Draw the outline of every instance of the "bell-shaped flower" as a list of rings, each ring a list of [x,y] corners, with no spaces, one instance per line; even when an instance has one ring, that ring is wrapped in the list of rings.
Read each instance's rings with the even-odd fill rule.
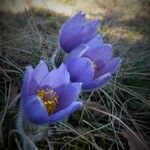
[[[113,51],[111,45],[103,43],[101,37],[98,35],[86,44],[83,44],[78,47],[71,52],[68,56],[65,61],[65,63],[67,66],[68,70],[70,74],[71,80],[73,82],[82,82],[82,89],[85,90],[91,90],[96,89],[102,86],[108,81],[110,80],[111,76],[117,69],[121,61],[120,58],[116,57],[117,58],[113,58]]]
[[[44,61],[42,61],[33,69],[31,65],[27,67],[21,95],[22,101],[22,107],[24,114],[25,117],[31,122],[37,124],[53,123],[60,120],[69,115],[78,109],[82,107],[82,103],[81,101],[77,101],[81,88],[81,83],[78,82],[74,83],[70,83],[70,76],[67,70],[67,69],[66,65],[62,64],[60,67],[49,72],[47,65]]]
[[[71,18],[67,21],[65,23],[62,27],[59,34],[59,44],[62,49],[66,52],[68,53],[73,49],[74,49],[82,43],[86,43],[91,39],[96,36],[97,32],[98,27],[99,29],[100,24],[98,20],[88,20],[88,22],[85,18],[85,14],[82,12],[80,12],[75,15],[75,16]]]

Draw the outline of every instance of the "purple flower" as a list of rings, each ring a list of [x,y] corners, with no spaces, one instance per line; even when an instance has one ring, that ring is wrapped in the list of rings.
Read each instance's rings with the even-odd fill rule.
[[[30,66],[27,67],[21,95],[22,99],[22,106],[25,116],[33,123],[37,124],[52,123],[60,120],[82,107],[82,102],[78,101],[76,101],[80,92],[81,88],[81,83],[70,83],[70,76],[67,70],[67,69],[66,65],[62,64],[58,69],[55,69],[50,72],[48,71],[48,67],[44,61],[42,61],[36,66],[35,70]]]
[[[86,44],[83,44],[78,47],[71,52],[68,56],[65,62],[65,64],[66,64],[71,77],[71,81],[74,82],[82,82],[82,89],[85,90],[92,90],[98,88],[102,86],[110,79],[112,74],[116,71],[121,61],[120,58],[116,57],[117,58],[112,58],[113,53],[111,45],[103,43],[101,37],[98,35]]]
[[[94,20],[86,21],[85,18],[85,14],[82,12],[80,12],[75,15],[75,16],[71,18],[65,23],[61,29],[59,36],[59,42],[60,46],[64,51],[68,53],[73,49],[80,45],[81,43],[85,43],[89,41],[91,39],[96,36],[97,29],[98,29],[100,25],[98,20]]]

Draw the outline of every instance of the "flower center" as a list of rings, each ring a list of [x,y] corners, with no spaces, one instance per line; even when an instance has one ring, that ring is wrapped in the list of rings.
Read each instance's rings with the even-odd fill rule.
[[[54,90],[50,89],[42,89],[37,91],[37,95],[40,97],[46,108],[49,115],[53,113],[56,109],[56,108],[58,101],[58,96],[56,92]]]
[[[95,62],[92,62],[93,64],[94,71],[95,73],[98,72],[98,68]]]

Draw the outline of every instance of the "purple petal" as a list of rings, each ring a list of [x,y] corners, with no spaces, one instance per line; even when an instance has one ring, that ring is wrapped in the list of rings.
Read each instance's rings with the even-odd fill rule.
[[[99,20],[94,20],[86,22],[85,27],[83,41],[85,43],[94,38],[100,25],[100,24]]]
[[[105,85],[109,80],[111,76],[111,75],[112,74],[108,73],[104,75],[99,77],[92,81],[86,84],[84,84],[82,85],[82,89],[86,91],[90,91],[96,89],[97,89]]]
[[[112,53],[113,53],[111,45],[107,44],[103,44],[98,46],[92,47],[90,47],[89,50],[84,53],[84,56],[89,58],[94,62],[95,62],[99,70],[100,69],[103,67],[104,67],[105,64],[109,62],[112,57]]]
[[[77,47],[81,42],[82,44],[82,39],[84,35],[83,31],[84,31],[85,28],[83,24],[79,24],[78,26],[73,26],[66,29],[67,30],[66,32],[62,32],[59,38],[59,43],[61,47],[64,51],[68,53],[73,49]]]
[[[67,70],[67,66],[63,64],[61,64],[61,66],[59,68],[55,69],[48,73],[49,74],[45,77],[40,85],[40,88],[44,87],[55,88],[56,88],[65,84],[68,84],[70,81],[70,76],[68,71]]]
[[[47,65],[44,61],[40,61],[40,62],[34,70],[32,74],[32,75],[29,85],[29,91],[30,95],[32,95],[36,94],[36,92],[40,84],[43,79],[48,73],[49,72],[48,69]]]
[[[48,118],[48,122],[53,123],[59,121],[73,113],[77,110],[82,108],[83,104],[81,101],[76,101],[74,102],[65,109],[58,112],[52,115]]]
[[[102,43],[103,45],[103,41],[101,36],[100,35],[96,35],[93,39],[88,42],[87,45],[91,48],[95,47],[96,45],[96,47],[101,46]]]
[[[46,108],[39,97],[35,95],[27,97],[26,98],[25,100],[26,102],[24,106],[24,111],[26,116],[29,120],[30,121],[33,123],[38,124],[42,124],[40,123],[46,122],[44,121],[48,118],[48,114]]]
[[[97,30],[99,26],[99,22],[98,20],[90,21],[85,22],[85,16],[83,14],[79,13],[80,14],[76,14],[78,15],[74,17],[70,20],[64,24],[63,28],[62,28],[60,33],[59,36],[59,44],[62,49],[66,52],[68,53],[73,49],[80,45],[81,43],[85,43],[87,42],[94,37],[95,37]]]
[[[83,84],[79,83],[71,83],[67,85],[65,85],[56,89],[56,93],[57,93],[59,97],[58,105],[57,106],[57,110],[55,111],[59,111],[66,108],[67,107],[74,101],[77,99],[79,94],[81,90],[81,85]]]
[[[94,74],[94,70],[93,63],[89,60],[91,59],[85,58],[75,58],[70,61],[68,62],[67,63],[68,72],[70,73],[70,77],[73,82],[83,82],[85,83],[93,80]]]
[[[82,44],[70,52],[68,56],[65,61],[66,64],[68,62],[75,58],[79,58],[87,51],[89,47],[85,44]]]
[[[85,18],[85,14],[80,11],[78,14],[68,20],[63,26],[60,31],[59,36],[59,43],[60,47],[67,52],[69,52],[74,48],[78,46],[81,40],[83,35],[83,31],[85,27],[84,26],[85,22],[84,24]]]
[[[101,76],[109,72],[111,74],[112,74],[116,71],[119,66],[121,62],[121,59],[117,57],[118,58],[114,58],[101,69],[97,74],[97,76]]]
[[[42,102],[41,101],[39,97],[34,95],[34,96],[27,97],[27,102],[24,107],[25,114],[26,116],[32,123],[39,124],[53,123],[57,121],[61,120],[65,117],[69,115],[78,109],[82,107],[82,102],[76,101],[74,102],[65,109],[62,110],[51,115],[48,115],[46,108]]]
[[[68,29],[68,28],[72,28],[72,26],[79,26],[77,25],[81,24],[85,22],[85,13],[84,13],[80,11],[79,13],[78,13],[74,16],[67,20],[63,26],[62,27],[60,33],[60,35],[65,33]]]
[[[28,96],[29,92],[29,85],[33,71],[34,71],[32,67],[33,66],[30,66],[26,67],[25,75],[23,83],[22,92],[21,90],[21,95],[22,99],[27,96]]]

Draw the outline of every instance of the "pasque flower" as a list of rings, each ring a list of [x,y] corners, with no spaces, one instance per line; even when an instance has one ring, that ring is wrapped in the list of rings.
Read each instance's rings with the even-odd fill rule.
[[[21,95],[22,99],[22,107],[24,114],[27,119],[33,123],[38,124],[52,123],[58,121],[72,113],[76,110],[80,108],[82,106],[82,102],[78,101],[77,101],[81,88],[81,83],[77,82],[78,83],[70,83],[70,76],[67,70],[67,69],[66,65],[62,64],[59,68],[55,69],[50,72],[48,71],[48,67],[44,61],[42,61],[33,69],[31,65],[27,67]]]
[[[59,38],[59,44],[62,49],[66,52],[68,53],[73,49],[80,45],[82,43],[86,43],[91,39],[96,36],[98,27],[99,29],[100,24],[98,20],[91,20],[89,21],[85,20],[85,14],[81,11],[78,13],[73,17],[68,20],[63,26],[60,31]]]
[[[100,35],[97,35],[97,36],[87,43],[88,44],[83,44],[78,47],[72,51],[70,53],[67,58],[66,57],[65,64],[66,64],[71,77],[71,81],[76,82],[82,82],[82,89],[85,90],[92,90],[98,88],[102,86],[110,79],[112,74],[116,71],[120,63],[120,58],[116,57],[117,58],[112,58],[113,53],[112,48],[110,44],[105,44],[103,43]]]

